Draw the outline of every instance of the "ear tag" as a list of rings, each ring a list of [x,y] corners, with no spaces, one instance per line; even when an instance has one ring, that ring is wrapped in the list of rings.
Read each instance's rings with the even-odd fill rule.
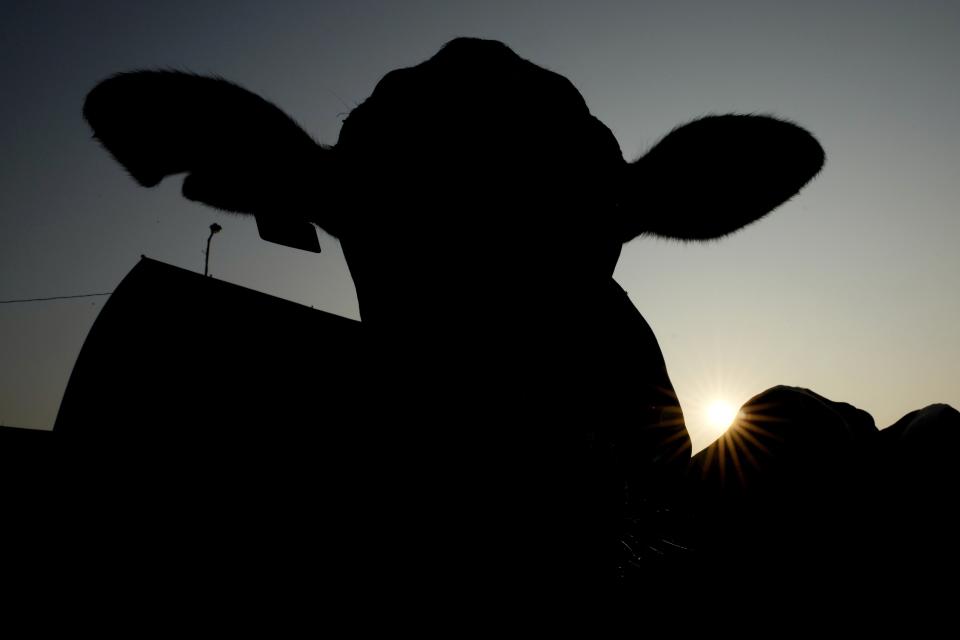
[[[315,227],[311,223],[300,220],[294,220],[272,217],[255,216],[259,235],[264,240],[290,247],[320,254],[321,249]]]

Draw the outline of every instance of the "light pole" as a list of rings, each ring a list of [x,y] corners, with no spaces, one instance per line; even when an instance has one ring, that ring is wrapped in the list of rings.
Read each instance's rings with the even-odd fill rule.
[[[210,248],[211,242],[213,235],[221,231],[222,227],[218,223],[214,223],[210,225],[210,234],[207,241],[207,245],[205,259],[204,277],[208,276],[209,258]]]

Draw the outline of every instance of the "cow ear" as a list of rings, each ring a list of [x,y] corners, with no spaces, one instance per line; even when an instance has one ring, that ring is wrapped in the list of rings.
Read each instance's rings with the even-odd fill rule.
[[[619,204],[622,216],[621,230],[624,243],[643,233],[684,240],[703,240],[722,237],[762,217],[793,196],[820,171],[824,162],[824,151],[814,137],[804,129],[791,123],[765,116],[722,115],[702,118],[679,127],[670,133],[646,154],[626,167]]]
[[[255,94],[221,79],[170,71],[141,71],[117,75],[98,84],[87,96],[83,112],[96,137],[139,184],[151,188],[168,175],[187,173],[182,192],[186,198],[228,211],[256,215],[262,238],[319,252],[313,221],[336,236],[340,226],[333,217],[336,207],[322,208],[317,183],[338,184],[333,150],[319,145],[282,110]]]

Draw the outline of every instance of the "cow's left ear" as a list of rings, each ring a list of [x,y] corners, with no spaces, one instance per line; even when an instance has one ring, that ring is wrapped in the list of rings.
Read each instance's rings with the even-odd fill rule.
[[[824,162],[824,151],[814,137],[804,129],[791,123],[765,116],[721,115],[698,119],[675,129],[646,154],[626,167],[619,200],[622,242],[643,234],[687,240],[703,240],[722,237],[762,217],[793,196],[820,171]]]
[[[320,247],[313,224],[318,224],[336,236],[344,226],[333,197],[344,178],[331,148],[320,145],[281,109],[254,93],[222,79],[172,71],[140,71],[116,75],[98,84],[87,96],[83,112],[97,139],[141,186],[153,187],[170,175],[186,173],[181,192],[188,199],[231,212],[254,215],[262,239],[319,253]]]

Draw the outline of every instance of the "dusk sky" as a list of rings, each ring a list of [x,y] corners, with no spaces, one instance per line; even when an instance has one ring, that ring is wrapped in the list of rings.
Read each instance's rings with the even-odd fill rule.
[[[812,131],[827,152],[826,168],[795,198],[763,220],[718,243],[688,244],[640,238],[625,246],[615,275],[658,336],[697,450],[716,437],[703,416],[704,405],[718,398],[737,404],[775,384],[802,386],[869,411],[883,428],[907,412],[934,402],[960,403],[960,4],[946,1],[664,2],[401,2],[352,0],[343,2],[68,2],[3,0],[0,14],[0,301],[111,291],[143,255],[201,272],[208,226],[217,221],[224,229],[213,241],[211,272],[218,278],[357,319],[356,294],[337,241],[321,233],[322,254],[304,253],[259,240],[253,219],[216,212],[181,198],[178,176],[149,191],[138,186],[93,139],[81,113],[84,96],[97,82],[118,71],[168,67],[221,75],[277,103],[321,142],[334,144],[346,113],[368,96],[383,73],[424,61],[455,36],[501,39],[523,57],[566,76],[579,88],[592,112],[614,132],[628,161],[642,154],[676,125],[712,113],[763,113],[789,119]],[[106,297],[0,305],[0,425],[51,428],[75,358]],[[317,190],[333,192],[339,186],[317,175]],[[494,240],[502,229],[477,229]],[[318,393],[318,416],[329,399]],[[217,332],[197,318],[198,331]]]

